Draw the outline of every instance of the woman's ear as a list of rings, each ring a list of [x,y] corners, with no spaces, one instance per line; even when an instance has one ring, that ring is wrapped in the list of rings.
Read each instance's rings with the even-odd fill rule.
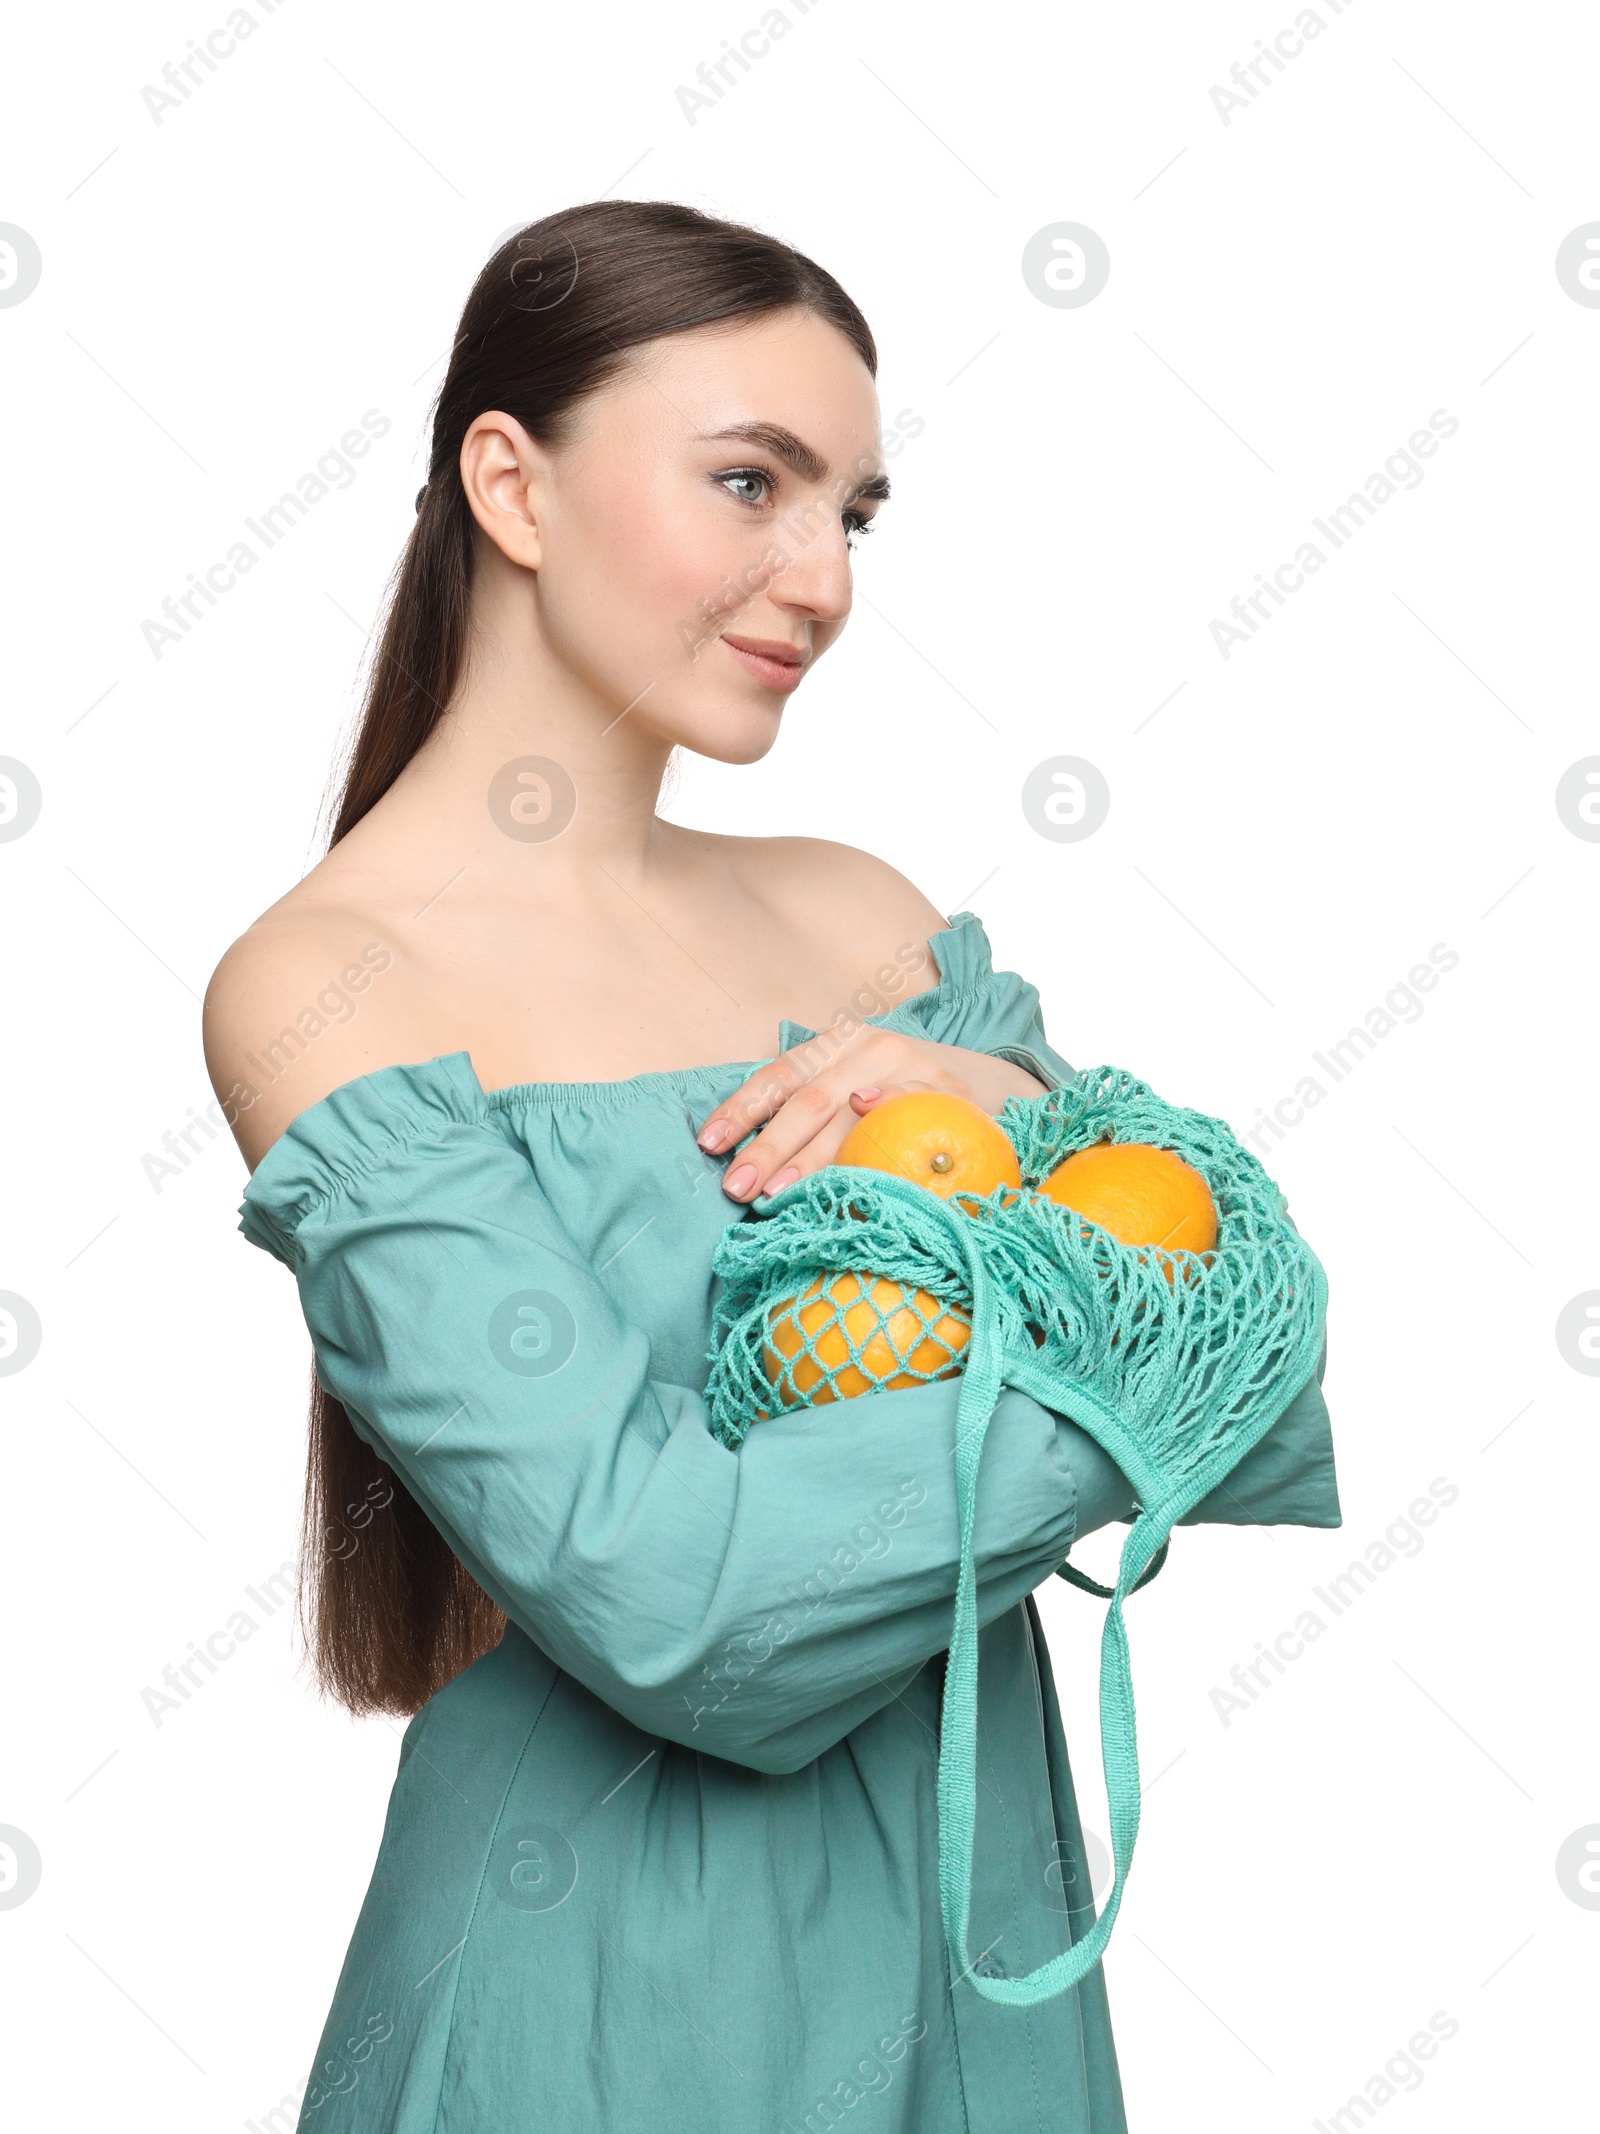
[[[477,524],[509,560],[525,568],[537,571],[542,561],[540,536],[541,504],[548,491],[549,455],[516,418],[498,410],[477,415],[463,438],[459,462],[462,487]]]

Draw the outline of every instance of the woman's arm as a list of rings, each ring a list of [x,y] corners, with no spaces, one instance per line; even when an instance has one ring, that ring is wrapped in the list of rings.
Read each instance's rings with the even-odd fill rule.
[[[850,1095],[859,1074],[882,1074],[886,1094],[900,1087],[949,1087],[997,1110],[1009,1094],[1034,1095],[1070,1082],[1075,1070],[1048,1042],[1036,990],[1012,973],[998,973],[944,1021],[952,1036],[935,1040],[899,1031],[863,1027],[852,1039],[802,1043],[762,1069],[708,1114],[707,1125],[724,1121],[732,1131],[751,1116],[768,1122],[730,1158],[724,1185],[741,1165],[753,1165],[757,1175],[734,1196],[745,1201],[830,1161],[855,1118],[872,1107]],[[1230,1476],[1177,1524],[1289,1524],[1325,1528],[1342,1524],[1329,1416],[1320,1388],[1327,1358],[1325,1340],[1315,1373]],[[1117,1477],[1125,1501],[1107,1517],[1132,1519],[1133,1490],[1107,1454],[1093,1446],[1102,1491]],[[994,1060],[1004,1060],[1021,1075],[1007,1084],[986,1081],[980,1070]],[[1081,1446],[1073,1455],[1080,1474],[1091,1461]],[[821,1068],[810,1065],[814,1050],[825,1061]],[[1031,1090],[1015,1085],[1032,1077]]]
[[[799,1769],[904,1690],[920,1666],[949,1642],[959,1552],[953,1452],[958,1380],[787,1413],[755,1425],[737,1455],[712,1438],[699,1394],[650,1377],[650,1341],[623,1317],[560,1224],[524,1150],[486,1109],[464,1054],[416,1067],[389,1067],[338,1090],[292,1124],[252,1178],[244,1207],[246,1233],[294,1267],[322,1381],[403,1479],[480,1585],[555,1661],[641,1729],[770,1773]],[[980,1623],[1011,1608],[1061,1563],[1076,1535],[1128,1506],[1121,1474],[1080,1432],[1025,1396],[1008,1390],[991,1423],[983,1458],[975,1541]]]

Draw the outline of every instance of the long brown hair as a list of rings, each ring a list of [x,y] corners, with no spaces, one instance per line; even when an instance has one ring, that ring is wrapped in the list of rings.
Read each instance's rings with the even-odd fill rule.
[[[461,678],[467,650],[476,526],[459,477],[459,451],[470,421],[488,409],[509,412],[542,444],[560,444],[577,405],[622,369],[628,350],[667,335],[784,308],[805,308],[837,326],[876,375],[876,349],[865,319],[837,282],[813,261],[762,232],[667,202],[598,201],[550,214],[503,243],[485,265],[467,299],[434,411],[427,483],[393,576],[353,746],[337,794],[329,843],[336,843],[381,799],[429,735]],[[507,1618],[462,1566],[396,1472],[356,1434],[342,1405],[313,1379],[299,1605],[302,1632],[319,1686],[355,1713],[412,1714],[461,1670],[498,1643]]]

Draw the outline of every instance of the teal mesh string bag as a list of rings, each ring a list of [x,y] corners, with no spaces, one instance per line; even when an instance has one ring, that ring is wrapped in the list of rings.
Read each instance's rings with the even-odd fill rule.
[[[937,1783],[941,1909],[952,1974],[992,2001],[1029,2006],[1074,1986],[1104,1955],[1131,1863],[1141,1814],[1135,1712],[1123,1601],[1162,1568],[1172,1526],[1216,1487],[1265,1434],[1316,1369],[1328,1299],[1325,1270],[1288,1218],[1283,1194],[1222,1120],[1168,1104],[1128,1071],[1101,1065],[1037,1099],[1008,1098],[999,1122],[1016,1149],[1024,1187],[941,1198],[901,1176],[834,1164],[776,1193],[765,1213],[726,1229],[713,1260],[724,1285],[712,1319],[706,1396],[716,1436],[732,1448],[778,1408],[835,1397],[860,1379],[864,1344],[876,1332],[894,1333],[903,1383],[961,1373],[955,1446],[960,1562],[943,1697]],[[972,1970],[967,1951],[976,1804],[978,1657],[972,1534],[982,1444],[1001,1389],[1009,1385],[1077,1423],[1115,1459],[1137,1492],[1138,1507],[1110,1590],[1063,1565],[1060,1575],[1109,1601],[1100,1653],[1101,1750],[1116,1873],[1095,1926],[1068,1950],[1023,1976],[990,1978]],[[1218,1212],[1217,1244],[1207,1254],[1134,1248],[1033,1190],[1067,1155],[1101,1141],[1150,1143],[1173,1151],[1203,1175]],[[811,1318],[785,1306],[842,1273],[883,1277],[906,1292],[876,1303],[864,1287],[842,1332],[849,1360],[820,1357]],[[776,1325],[788,1329],[776,1380],[765,1365]],[[902,1316],[919,1289],[932,1301],[919,1309],[908,1345]],[[871,1429],[871,1392],[859,1395],[861,1428]],[[957,1317],[972,1329],[965,1344],[947,1338]]]

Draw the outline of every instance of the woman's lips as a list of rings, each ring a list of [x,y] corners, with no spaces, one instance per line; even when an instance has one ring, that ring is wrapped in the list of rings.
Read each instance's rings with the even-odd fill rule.
[[[804,649],[781,642],[723,635],[721,641],[744,667],[766,686],[787,694],[796,688],[803,677],[809,655]]]

